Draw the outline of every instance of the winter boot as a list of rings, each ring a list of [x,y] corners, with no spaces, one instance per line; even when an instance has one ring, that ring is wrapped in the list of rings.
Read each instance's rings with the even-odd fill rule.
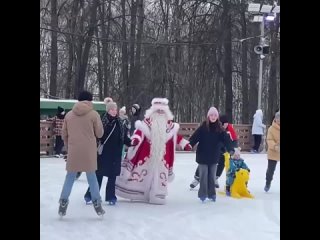
[[[84,199],[87,205],[92,203],[91,194],[89,193],[90,194],[85,194]]]
[[[218,179],[220,177],[216,177],[215,182],[215,188],[219,188],[219,184]]]
[[[101,204],[101,202],[97,200],[96,200],[94,201],[93,202],[93,206],[98,216],[102,216],[106,213],[105,212],[102,207]]]
[[[116,196],[115,198],[108,200],[105,201],[108,202],[109,205],[115,205],[117,201],[117,200]]]
[[[214,195],[208,199],[212,200],[210,201],[216,202],[216,195]]]
[[[59,209],[58,213],[61,217],[66,215],[66,211],[69,203],[69,201],[65,199],[61,199],[60,201],[59,199]]]
[[[196,179],[194,179],[190,185],[190,189],[191,187],[192,189],[196,187],[199,183],[200,182]]]
[[[230,196],[229,197],[231,196],[230,187],[231,186],[226,186],[226,196]]]
[[[270,190],[271,184],[272,183],[266,183],[265,188],[264,186],[264,191],[267,192]]]

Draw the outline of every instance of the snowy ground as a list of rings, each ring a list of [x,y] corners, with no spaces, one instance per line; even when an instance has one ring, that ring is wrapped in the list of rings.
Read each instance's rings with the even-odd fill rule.
[[[92,205],[85,205],[83,196],[87,188],[86,178],[84,174],[74,183],[67,214],[61,221],[57,215],[58,205],[58,200],[65,176],[65,160],[55,158],[40,158],[40,240],[114,240],[118,239],[129,240],[188,240],[210,240],[214,239],[229,240],[275,240],[280,239],[280,164],[278,164],[270,192],[266,194],[263,190],[265,179],[265,173],[267,165],[266,154],[242,154],[251,170],[249,188],[255,199],[245,199],[237,200],[217,194],[217,203],[209,202],[202,204],[198,199],[196,190],[190,191],[189,184],[193,178],[196,166],[194,153],[179,153],[175,162],[174,171],[176,175],[174,182],[169,185],[169,193],[166,205],[151,205],[143,203],[131,202],[120,198],[116,206],[110,206],[103,203],[106,213],[103,219],[99,218],[94,211]],[[220,191],[225,180],[225,174],[220,180]],[[106,180],[104,178],[102,194],[103,200]]]

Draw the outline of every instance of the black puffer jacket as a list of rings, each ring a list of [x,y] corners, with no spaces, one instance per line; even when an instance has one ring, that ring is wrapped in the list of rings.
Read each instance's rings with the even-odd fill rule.
[[[189,140],[192,147],[198,143],[196,154],[196,162],[200,164],[217,164],[219,160],[221,153],[221,149],[225,146],[228,152],[232,151],[231,141],[228,135],[221,127],[220,123],[217,121],[214,123],[209,123],[209,130],[205,122],[202,123],[200,127],[196,130]]]

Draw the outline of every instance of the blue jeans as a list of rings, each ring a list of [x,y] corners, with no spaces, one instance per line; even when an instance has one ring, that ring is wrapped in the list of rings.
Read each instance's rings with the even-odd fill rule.
[[[98,200],[98,202],[101,202],[101,197],[99,191],[99,187],[95,172],[86,172],[87,180],[90,187],[92,201]],[[61,200],[63,199],[68,200],[69,196],[70,196],[73,185],[74,182],[76,178],[77,172],[67,172],[67,173],[63,187],[60,197],[60,201]]]

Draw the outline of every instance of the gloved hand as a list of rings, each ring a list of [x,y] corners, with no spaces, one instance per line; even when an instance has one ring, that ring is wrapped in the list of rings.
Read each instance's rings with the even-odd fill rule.
[[[139,144],[139,140],[135,138],[131,140],[131,146],[135,146]]]
[[[189,144],[187,144],[184,148],[185,151],[191,151],[192,150],[192,146]]]

